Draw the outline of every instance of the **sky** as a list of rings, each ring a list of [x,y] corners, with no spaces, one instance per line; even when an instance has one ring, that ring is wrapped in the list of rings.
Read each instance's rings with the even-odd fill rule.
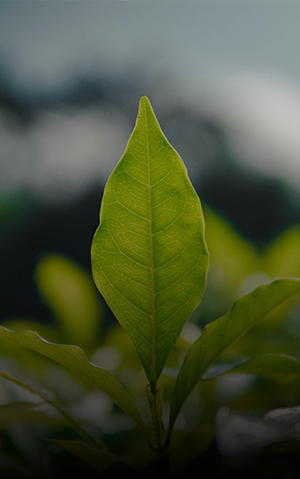
[[[133,71],[140,65],[144,66],[149,85],[155,82],[162,72],[167,72],[171,82],[177,93],[187,104],[222,124],[228,136],[230,145],[235,155],[248,166],[264,174],[279,176],[300,187],[300,64],[299,59],[300,33],[299,25],[300,2],[288,1],[225,1],[76,1],[20,1],[0,1],[0,57],[9,75],[14,88],[20,92],[50,92],[64,88],[70,80],[83,72],[97,72],[108,76]]]
[[[300,82],[300,64],[297,60],[300,37],[299,28],[300,2],[281,1],[277,2],[254,1],[81,1],[0,1],[0,53],[11,65],[20,82],[41,87],[58,85],[79,68],[103,68],[109,71],[121,71],[140,61],[149,61],[152,68],[170,67],[178,77],[196,78],[216,69],[250,69],[268,71],[275,74],[283,72],[293,80]]]

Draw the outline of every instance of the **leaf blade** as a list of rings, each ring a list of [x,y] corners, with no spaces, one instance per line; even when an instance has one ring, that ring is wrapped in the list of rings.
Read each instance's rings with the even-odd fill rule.
[[[209,380],[227,374],[254,374],[265,377],[275,377],[279,375],[284,375],[288,374],[297,377],[300,373],[300,361],[293,357],[282,354],[270,353],[272,354],[267,354],[256,356],[226,371],[204,379],[205,380]]]
[[[96,285],[120,323],[130,335],[138,351],[149,381],[157,381],[167,358],[181,331],[184,324],[201,299],[205,286],[208,263],[208,254],[204,239],[204,223],[200,201],[189,180],[186,169],[180,157],[167,140],[161,130],[148,99],[144,96],[140,102],[138,118],[124,154],[108,181],[103,196],[100,217],[100,224],[94,236],[92,247],[92,270]]]
[[[0,339],[7,340],[25,347],[45,356],[53,360],[82,377],[101,390],[109,396],[137,425],[142,431],[146,435],[144,424],[137,407],[110,371],[90,363],[82,350],[78,346],[56,344],[48,342],[32,331],[24,331],[18,332],[12,331],[0,326]]]
[[[25,424],[44,423],[52,425],[65,425],[66,423],[65,419],[51,417],[43,412],[38,410],[39,405],[30,403],[13,403],[9,404],[0,406],[0,429],[3,429],[10,425],[11,423],[18,422]]]
[[[198,381],[211,364],[218,358],[223,351],[252,327],[263,317],[284,301],[300,291],[300,279],[278,279],[267,285],[256,288],[254,291],[236,300],[231,310],[224,316],[209,324],[204,328],[203,333],[200,337],[191,347],[188,352],[178,375],[171,403],[169,430],[169,435],[174,425],[177,417],[184,402]]]
[[[59,412],[62,417],[66,420],[84,437],[91,443],[94,447],[102,449],[102,445],[82,427],[76,419],[69,414],[66,410],[62,409],[56,401],[50,399],[43,393],[29,385],[24,381],[17,378],[6,373],[0,372],[0,376],[25,389],[36,395],[46,403],[50,405]]]

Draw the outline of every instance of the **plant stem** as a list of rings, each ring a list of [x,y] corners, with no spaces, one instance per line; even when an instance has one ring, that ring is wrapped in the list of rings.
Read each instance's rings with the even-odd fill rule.
[[[157,394],[156,383],[157,382],[153,383],[151,381],[150,386],[151,393],[153,397],[153,402],[154,408],[155,420],[153,426],[156,430],[157,440],[157,451],[161,458],[162,443],[160,427],[160,421],[158,408],[157,399]]]

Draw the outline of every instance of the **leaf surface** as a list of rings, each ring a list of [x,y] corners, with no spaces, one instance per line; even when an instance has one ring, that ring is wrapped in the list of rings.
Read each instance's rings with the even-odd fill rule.
[[[161,130],[148,99],[141,98],[137,121],[123,156],[108,180],[103,196],[100,217],[100,224],[94,236],[92,247],[92,269],[95,283],[119,322],[130,335],[136,347],[149,380],[157,381],[169,354],[189,316],[200,302],[205,286],[208,263],[208,255],[204,239],[204,224],[202,211],[199,199],[189,180],[186,169],[180,157],[167,140]]]
[[[256,288],[254,291],[236,300],[231,310],[224,316],[209,324],[205,327],[201,336],[191,347],[188,352],[177,378],[171,404],[169,430],[170,433],[175,423],[177,417],[184,402],[198,381],[213,362],[220,356],[222,352],[243,335],[261,319],[274,309],[277,306],[300,291],[300,279],[279,279],[267,285]]]
[[[0,406],[0,429],[3,429],[13,423],[32,424],[37,423],[41,424],[45,423],[45,424],[65,426],[67,422],[62,418],[57,418],[51,417],[42,411],[37,410],[39,405],[35,404],[25,403],[10,403],[12,404],[4,405]]]
[[[109,396],[138,426],[145,433],[145,428],[137,407],[110,371],[106,369],[96,366],[89,362],[84,352],[77,346],[54,344],[43,339],[36,333],[32,331],[28,331],[14,332],[0,326],[0,339],[7,340],[20,345],[37,352],[55,361],[87,380],[94,386],[101,390]]]
[[[250,359],[239,365],[219,374],[212,376],[206,380],[212,379],[221,375],[228,374],[255,374],[266,377],[277,377],[280,375],[297,378],[300,374],[300,362],[295,358],[282,354],[265,354]]]

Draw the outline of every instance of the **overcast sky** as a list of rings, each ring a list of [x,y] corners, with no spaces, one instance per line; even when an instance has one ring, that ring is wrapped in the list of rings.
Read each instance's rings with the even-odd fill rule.
[[[231,147],[236,156],[258,171],[284,178],[300,186],[300,64],[299,60],[300,40],[300,1],[242,1],[112,1],[0,1],[0,61],[11,77],[14,87],[29,92],[55,91],[65,87],[76,76],[95,71],[106,76],[133,71],[137,66],[146,67],[148,86],[157,75],[166,72],[177,86],[178,94],[192,107],[220,122],[227,133]],[[50,135],[48,144],[54,144]],[[66,171],[73,171],[67,164]],[[62,114],[61,121],[68,120]],[[31,134],[36,140],[36,131]],[[16,143],[12,137],[11,146]]]
[[[76,70],[95,67],[110,71],[121,71],[125,67],[148,60],[152,66],[172,68],[175,75],[194,79],[215,69],[250,69],[268,71],[275,74],[283,74],[300,84],[299,39],[300,2],[286,1],[149,1],[21,1],[0,1],[0,55],[9,63],[21,83],[43,86],[57,86]]]

